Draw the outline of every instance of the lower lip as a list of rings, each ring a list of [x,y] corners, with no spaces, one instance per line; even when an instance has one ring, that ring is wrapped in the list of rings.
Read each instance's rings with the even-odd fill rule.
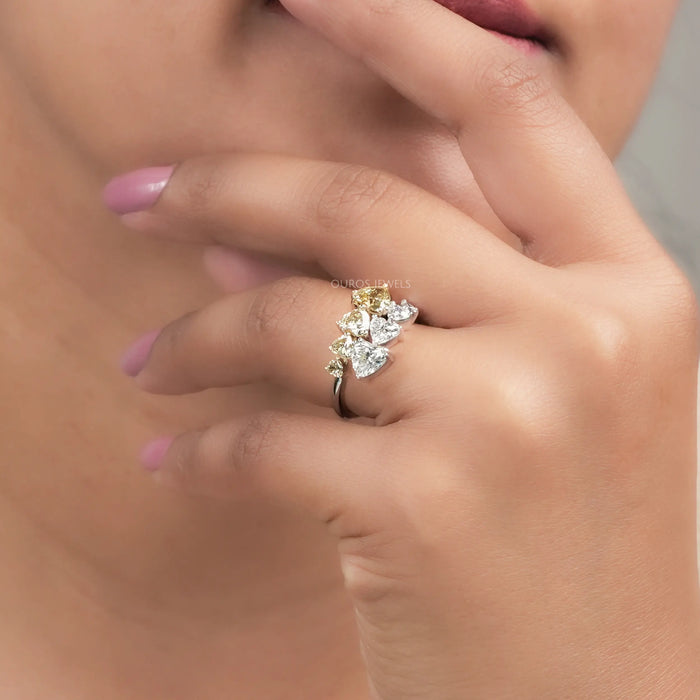
[[[544,49],[544,47],[540,42],[533,40],[504,34],[494,30],[486,30],[490,33],[517,49],[521,52],[530,55],[541,53]]]

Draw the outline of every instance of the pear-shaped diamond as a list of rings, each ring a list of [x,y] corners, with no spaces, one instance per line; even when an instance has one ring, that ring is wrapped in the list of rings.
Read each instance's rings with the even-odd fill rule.
[[[356,309],[346,314],[336,323],[342,331],[358,338],[365,338],[369,335],[370,319],[369,313],[363,309]]]
[[[370,323],[370,336],[373,343],[377,345],[384,345],[395,339],[401,333],[401,328],[396,322],[387,319],[381,316],[372,316]]]
[[[325,368],[331,375],[337,378],[341,378],[344,372],[345,366],[342,360],[336,358],[329,363]]]
[[[353,341],[352,337],[348,335],[342,335],[334,341],[329,347],[330,350],[341,358],[346,359],[348,358],[348,351]]]
[[[407,301],[406,299],[403,299],[399,305],[393,300],[386,314],[389,320],[399,323],[404,323],[408,321],[414,321],[418,313],[418,309]]]
[[[380,370],[386,363],[389,356],[389,352],[387,348],[375,345],[362,339],[358,339],[353,344],[349,351],[349,358],[352,363],[353,369],[357,378],[362,378],[370,376]]]
[[[379,314],[384,314],[388,309],[392,301],[388,286],[386,284],[382,286],[372,287],[366,287],[353,291],[352,296],[352,302],[357,308],[364,309],[372,313]]]

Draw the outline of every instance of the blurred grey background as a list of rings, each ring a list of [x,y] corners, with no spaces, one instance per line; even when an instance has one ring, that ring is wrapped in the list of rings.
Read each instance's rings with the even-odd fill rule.
[[[696,292],[700,297],[700,44],[700,2],[696,0],[683,0],[678,11],[663,63],[648,104],[625,150],[617,161],[618,169],[636,205],[657,237],[693,282]]]
[[[625,150],[617,162],[618,169],[634,201],[655,234],[693,283],[696,293],[700,298],[700,46],[696,43],[700,34],[700,2],[696,0],[682,0],[662,66],[649,102]],[[700,568],[700,509],[697,521],[698,545],[698,564]],[[700,507],[700,450],[698,450],[699,477],[696,484],[699,509]],[[700,439],[700,397],[699,393],[698,434]]]

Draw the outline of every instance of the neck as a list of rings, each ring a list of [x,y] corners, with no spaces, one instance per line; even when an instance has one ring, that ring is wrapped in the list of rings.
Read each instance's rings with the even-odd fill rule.
[[[140,393],[118,369],[118,356],[134,337],[220,296],[201,268],[199,248],[183,244],[146,240],[125,230],[101,207],[99,193],[109,173],[86,159],[6,76],[0,76],[0,142],[4,154],[0,178],[0,362],[3,368],[0,410],[0,596],[3,623],[0,627],[0,676],[19,696],[114,697],[288,697],[290,684],[305,698],[361,697],[364,681],[351,608],[344,593],[335,544],[320,526],[269,502],[210,502],[157,488],[138,468],[136,456],[141,445],[155,434],[181,432],[275,400],[275,394],[254,389],[212,391],[186,397],[156,397]]]

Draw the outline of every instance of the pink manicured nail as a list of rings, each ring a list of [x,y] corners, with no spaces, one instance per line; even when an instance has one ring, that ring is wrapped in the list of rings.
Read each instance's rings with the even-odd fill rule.
[[[146,168],[115,177],[105,187],[102,194],[102,198],[105,205],[117,214],[125,214],[145,210],[153,206],[167,184],[174,169],[172,166]]]
[[[160,329],[156,329],[145,334],[137,340],[126,350],[121,359],[120,364],[122,371],[129,376],[134,377],[142,370],[146,363],[147,358],[154,341],[160,333]]]
[[[141,451],[139,456],[140,460],[145,468],[150,471],[154,471],[158,469],[163,458],[174,439],[172,436],[164,436],[155,439],[145,445]]]

